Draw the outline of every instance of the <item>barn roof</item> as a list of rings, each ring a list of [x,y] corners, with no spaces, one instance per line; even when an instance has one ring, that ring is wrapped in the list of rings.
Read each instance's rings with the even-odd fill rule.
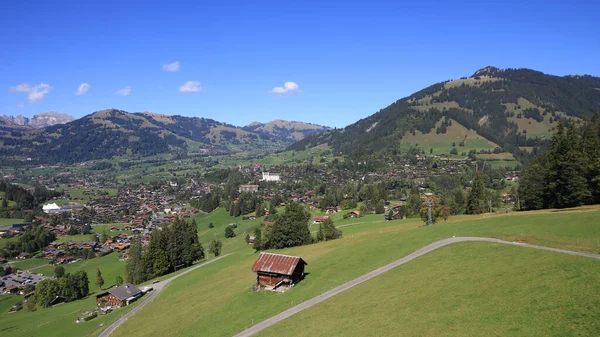
[[[108,290],[108,292],[115,296],[116,297],[121,300],[125,300],[131,297],[134,297],[139,295],[143,292],[142,291],[136,287],[128,283],[122,286]]]
[[[252,271],[256,272],[258,271],[274,273],[286,275],[292,275],[294,270],[299,263],[307,264],[302,258],[294,256],[283,255],[281,254],[266,253],[262,252],[252,267]]]

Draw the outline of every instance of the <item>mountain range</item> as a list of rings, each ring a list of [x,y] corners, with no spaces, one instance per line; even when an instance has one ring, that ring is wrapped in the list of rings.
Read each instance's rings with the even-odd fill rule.
[[[0,125],[7,127],[21,127],[37,129],[55,125],[60,124],[64,124],[75,120],[75,117],[69,115],[64,113],[56,112],[50,111],[52,112],[45,112],[34,115],[32,118],[28,118],[21,115],[13,116],[0,116]]]
[[[342,129],[334,129],[310,123],[276,120],[266,123],[254,122],[242,128],[210,119],[144,112],[131,113],[115,109],[101,110],[75,120],[67,115],[55,113],[38,114],[32,119],[17,117],[0,117],[0,156],[6,162],[18,162],[30,157],[32,161],[43,163],[65,162],[69,163],[98,159],[134,157],[139,158],[163,154],[175,156],[188,155],[202,155],[274,151],[285,149],[302,150],[321,145],[327,145],[338,154],[367,156],[400,151],[405,144],[416,145],[445,143],[448,148],[471,141],[471,149],[481,148],[480,144],[497,152],[507,152],[517,157],[547,143],[558,120],[575,123],[600,111],[600,78],[587,75],[556,76],[529,69],[502,69],[487,66],[468,77],[438,83],[398,100],[387,107]]]
[[[146,157],[161,154],[180,155],[210,155],[257,151],[280,150],[291,144],[295,139],[301,139],[304,134],[309,134],[330,128],[305,123],[281,121],[276,121],[264,124],[255,123],[243,128],[209,119],[147,112],[132,113],[115,109],[100,110],[76,120],[61,124],[55,124],[37,130],[12,121],[19,119],[6,118],[0,128],[1,142],[0,157],[17,161],[28,159],[39,163],[65,162],[69,163],[119,157]]]

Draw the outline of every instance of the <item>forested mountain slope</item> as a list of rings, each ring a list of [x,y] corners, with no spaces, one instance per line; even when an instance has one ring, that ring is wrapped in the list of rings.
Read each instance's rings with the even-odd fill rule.
[[[327,143],[338,153],[363,155],[397,149],[406,135],[418,131],[424,134],[433,131],[444,134],[449,121],[454,120],[496,144],[504,151],[519,153],[519,146],[538,146],[548,140],[558,119],[563,119],[567,124],[600,111],[600,78],[586,75],[580,76],[555,76],[528,69],[508,69],[504,70],[492,67],[486,67],[475,72],[471,77],[437,83],[410,96],[401,99],[372,115],[344,128],[310,136],[290,146],[290,149],[300,150]]]
[[[28,158],[35,162],[45,163],[66,162],[76,162],[125,156],[144,157],[160,154],[181,155],[194,154],[215,154],[272,149],[280,149],[290,144],[290,141],[268,136],[245,130],[235,126],[203,118],[166,115],[145,112],[141,113],[131,113],[114,109],[109,109],[96,112],[66,124],[56,125],[39,130],[25,130],[7,129],[0,137],[1,144],[0,157],[10,160],[19,161]]]

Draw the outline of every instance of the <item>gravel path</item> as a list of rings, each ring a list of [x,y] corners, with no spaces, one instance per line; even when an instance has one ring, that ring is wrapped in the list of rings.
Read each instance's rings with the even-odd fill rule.
[[[251,336],[299,312],[309,308],[338,294],[403,264],[437,249],[453,243],[471,241],[478,241],[498,243],[526,247],[561,253],[592,258],[600,259],[600,255],[596,254],[577,252],[560,249],[506,241],[492,238],[476,237],[455,237],[438,241],[428,245],[411,254],[359,277],[291,308],[249,328],[235,335],[234,337],[244,337]]]
[[[148,285],[154,288],[143,300],[138,306],[114,322],[103,331],[98,337],[107,337],[129,318],[134,315],[149,303],[165,288],[167,284],[176,279],[206,265],[215,262],[234,253],[230,253],[219,257],[195,266],[181,273],[159,282],[154,284]]]

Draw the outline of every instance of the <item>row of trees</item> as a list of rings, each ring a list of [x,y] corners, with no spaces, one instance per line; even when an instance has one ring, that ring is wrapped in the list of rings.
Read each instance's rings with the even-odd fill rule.
[[[138,284],[145,281],[174,271],[192,265],[192,263],[205,257],[204,249],[198,239],[197,228],[195,222],[188,223],[182,219],[177,219],[169,225],[153,230],[150,242],[148,246],[143,249],[140,238],[135,238],[132,243],[129,253],[129,257],[126,269],[126,275],[127,281],[134,284]]]
[[[584,120],[580,125],[571,124],[567,129],[562,121],[557,124],[556,131],[552,138],[552,143],[547,152],[535,160],[522,174],[518,192],[521,210],[530,210],[548,208],[557,208],[574,207],[586,204],[595,204],[600,203],[600,115],[597,114],[593,119]]]
[[[45,279],[40,282],[35,289],[35,294],[31,301],[43,307],[47,307],[59,296],[63,297],[66,302],[82,298],[88,295],[89,289],[89,282],[87,273],[83,269],[73,274],[65,274],[55,279]]]

